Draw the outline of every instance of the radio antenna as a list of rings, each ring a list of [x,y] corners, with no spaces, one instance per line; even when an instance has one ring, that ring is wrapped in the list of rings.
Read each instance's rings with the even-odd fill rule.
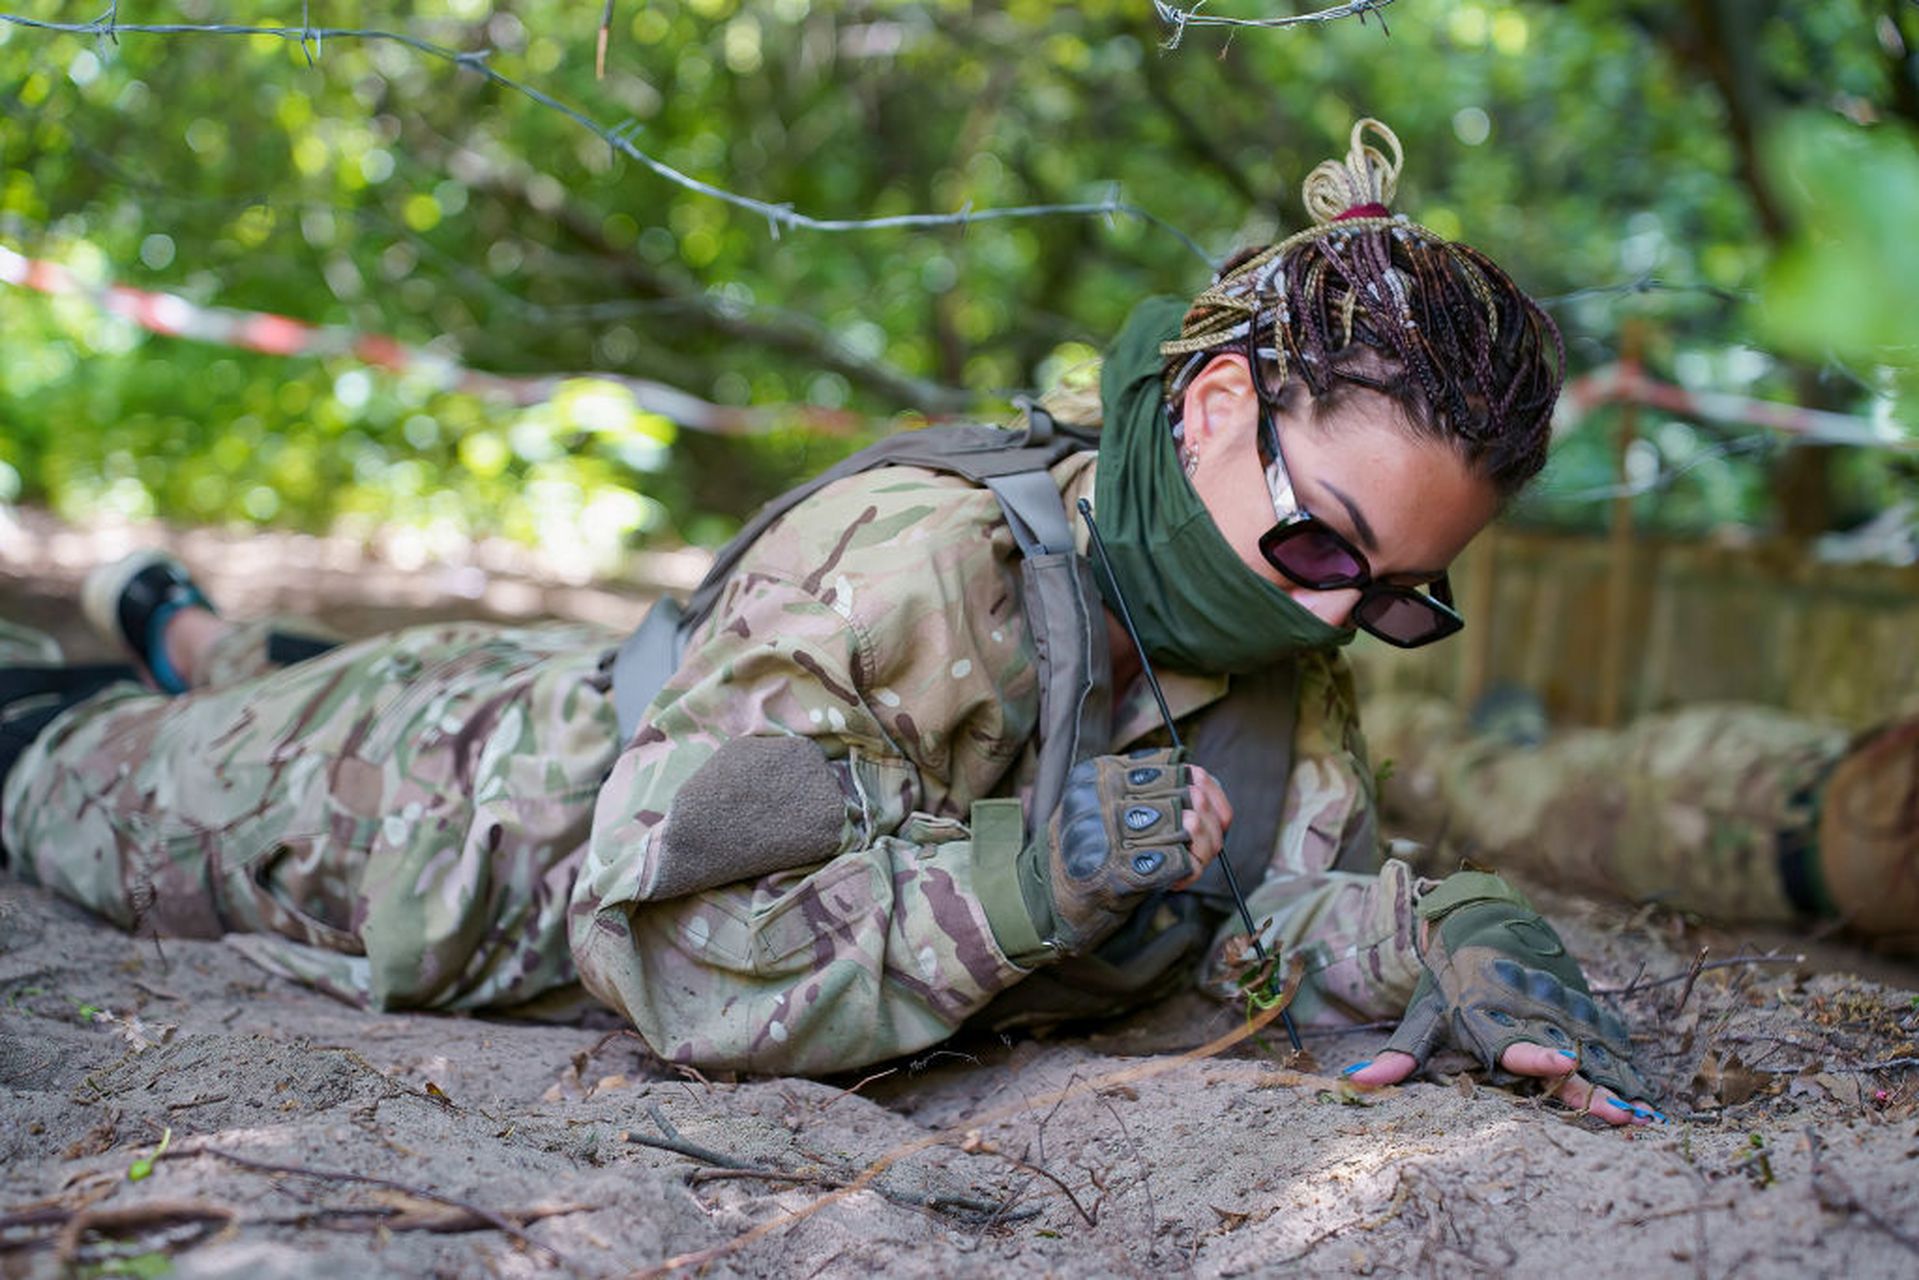
[[[1184,744],[1111,565],[1089,501],[1083,497],[1078,500],[1077,509],[1089,532],[1096,557],[1123,625],[1139,657],[1142,673],[1155,699],[1173,748],[1183,752]],[[1263,970],[1268,972],[1268,995],[1275,976],[1232,864],[1222,850],[1216,861],[1222,869],[1225,881]],[[1281,1011],[1281,1019],[1294,1052],[1303,1051],[1303,1044],[1289,1009]]]

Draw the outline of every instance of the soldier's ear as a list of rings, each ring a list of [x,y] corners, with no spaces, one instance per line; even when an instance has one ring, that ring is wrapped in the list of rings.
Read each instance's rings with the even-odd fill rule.
[[[1257,432],[1257,398],[1245,356],[1233,352],[1215,355],[1186,386],[1183,403],[1184,440],[1202,459],[1215,448],[1236,449]]]

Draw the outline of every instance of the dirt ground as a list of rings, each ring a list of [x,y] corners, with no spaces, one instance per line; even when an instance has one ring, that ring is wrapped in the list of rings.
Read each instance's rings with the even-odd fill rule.
[[[1339,1065],[1372,1055],[1385,1030],[1308,1034],[1309,1059],[1291,1063],[1276,1029],[1208,1056],[1190,1052],[1243,1025],[1244,1012],[1183,996],[1119,1025],[1041,1040],[962,1039],[918,1059],[837,1080],[707,1079],[664,1069],[603,1013],[556,1024],[362,1013],[261,971],[243,944],[130,938],[33,889],[0,877],[0,1276],[624,1276],[687,1260],[713,1276],[1564,1273],[1723,1276],[1912,1276],[1919,1265],[1919,972],[1836,945],[1714,932],[1670,914],[1538,894],[1601,990],[1610,988],[1664,1094],[1668,1125],[1628,1134],[1441,1064],[1435,1079],[1360,1097],[1335,1082]],[[637,614],[633,592],[569,586],[567,602],[495,568],[453,574],[460,590],[423,599],[416,574],[374,565],[328,570],[312,545],[302,574],[273,573],[273,546],[244,559],[203,538],[194,557],[234,613],[300,607],[352,632],[428,616],[548,612]],[[0,541],[0,613],[76,638],[68,595],[101,539],[15,519]]]

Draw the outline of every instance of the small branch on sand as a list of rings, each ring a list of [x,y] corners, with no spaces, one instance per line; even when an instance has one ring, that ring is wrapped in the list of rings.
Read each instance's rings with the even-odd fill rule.
[[[1147,1236],[1150,1262],[1157,1254],[1158,1223],[1156,1197],[1154,1193],[1151,1167],[1110,1095],[1101,1094],[1098,1099],[1114,1120],[1127,1143],[1134,1161],[1140,1172],[1140,1182],[1146,1201]]]
[[[122,1234],[159,1228],[189,1226],[198,1228],[200,1233],[231,1223],[237,1215],[227,1206],[171,1201],[155,1201],[138,1205],[111,1207],[84,1207],[69,1214],[55,1237],[56,1255],[62,1271],[72,1268],[77,1261],[83,1236],[89,1232]]]
[[[852,1176],[819,1171],[789,1170],[765,1166],[704,1147],[687,1140],[656,1103],[647,1103],[647,1112],[664,1135],[658,1138],[641,1133],[625,1132],[620,1136],[626,1141],[678,1154],[713,1167],[690,1172],[688,1180],[695,1183],[736,1178],[755,1178],[843,1190],[851,1187]],[[905,1207],[987,1216],[1004,1221],[1006,1208],[1003,1204],[959,1196],[918,1193],[867,1184],[865,1188]]]
[[[558,1250],[534,1238],[506,1216],[429,1188],[415,1186],[388,1179],[346,1171],[313,1169],[305,1166],[281,1164],[257,1160],[218,1148],[203,1146],[179,1148],[161,1154],[158,1158],[173,1160],[210,1156],[255,1172],[286,1174],[320,1181],[350,1183],[379,1187],[460,1210],[559,1263],[571,1266],[575,1264]]]
[[[1710,948],[1702,945],[1689,969],[1674,1009],[1675,1013],[1683,1010],[1691,995],[1698,977],[1706,963]]]
[[[230,1094],[221,1093],[212,1095],[197,1097],[191,1100],[169,1103],[166,1108],[170,1111],[181,1111],[214,1104],[230,1100]]]
[[[664,1113],[657,1103],[647,1102],[646,1110],[664,1136],[658,1139],[641,1133],[626,1132],[622,1135],[625,1141],[669,1151],[706,1164],[732,1170],[760,1170],[762,1166],[692,1143],[685,1139]]]
[[[233,1207],[217,1203],[163,1200],[108,1208],[45,1206],[0,1216],[0,1233],[45,1228],[49,1233],[0,1239],[0,1252],[38,1248],[52,1243],[63,1266],[78,1262],[88,1234],[125,1238],[164,1229],[196,1228],[193,1237],[169,1239],[164,1247],[175,1248],[195,1242],[213,1229],[278,1226],[335,1230],[423,1231],[439,1235],[495,1229],[494,1217],[503,1216],[523,1225],[546,1218],[598,1209],[597,1205],[575,1204],[541,1205],[497,1215],[432,1202],[432,1209],[398,1204],[363,1206],[321,1206],[295,1214],[243,1218]]]
[[[819,1106],[818,1111],[823,1112],[844,1098],[856,1094],[867,1085],[897,1072],[899,1067],[893,1067],[868,1075],[853,1085],[839,1092]]]
[[[868,1187],[883,1197],[904,1207],[942,1212],[958,1212],[977,1217],[988,1223],[1022,1221],[1038,1215],[1041,1210],[1035,1209],[1012,1213],[1006,1205],[960,1196],[927,1194]],[[847,1187],[849,1179],[828,1174],[823,1171],[788,1171],[766,1168],[710,1168],[694,1170],[687,1176],[690,1183],[697,1184],[726,1180],[759,1180],[838,1189]]]
[[[981,1154],[997,1156],[1020,1170],[1044,1179],[1057,1187],[1089,1227],[1098,1227],[1097,1217],[1083,1205],[1073,1190],[1064,1180],[1047,1168],[1000,1149],[977,1131],[969,1133],[959,1149],[966,1154]]]
[[[1801,953],[1790,954],[1744,955],[1708,962],[1696,959],[1694,965],[1685,971],[1656,979],[1642,981],[1637,979],[1621,987],[1593,987],[1593,994],[1624,996],[1655,987],[1696,981],[1699,972],[1735,967],[1775,965],[1788,966],[1804,963],[1808,957]]]

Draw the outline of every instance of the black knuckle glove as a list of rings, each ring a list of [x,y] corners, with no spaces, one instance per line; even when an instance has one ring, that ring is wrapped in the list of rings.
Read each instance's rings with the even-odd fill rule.
[[[1065,791],[1047,831],[1056,944],[1069,951],[1080,951],[1097,943],[1121,924],[1145,896],[1169,888],[1193,873],[1189,838],[1182,817],[1190,807],[1191,772],[1177,751],[1161,750],[1095,758],[1081,762],[1069,773]]]
[[[1631,1062],[1631,1037],[1619,1018],[1593,1001],[1584,976],[1555,931],[1520,895],[1497,876],[1462,871],[1421,899],[1417,909],[1430,928],[1421,953],[1423,972],[1405,1016],[1386,1048],[1409,1054],[1422,1063],[1443,1042],[1475,1055],[1487,1070],[1496,1070],[1503,1052],[1514,1043],[1533,1043],[1574,1054],[1579,1074],[1627,1099],[1650,1099],[1649,1084]]]

